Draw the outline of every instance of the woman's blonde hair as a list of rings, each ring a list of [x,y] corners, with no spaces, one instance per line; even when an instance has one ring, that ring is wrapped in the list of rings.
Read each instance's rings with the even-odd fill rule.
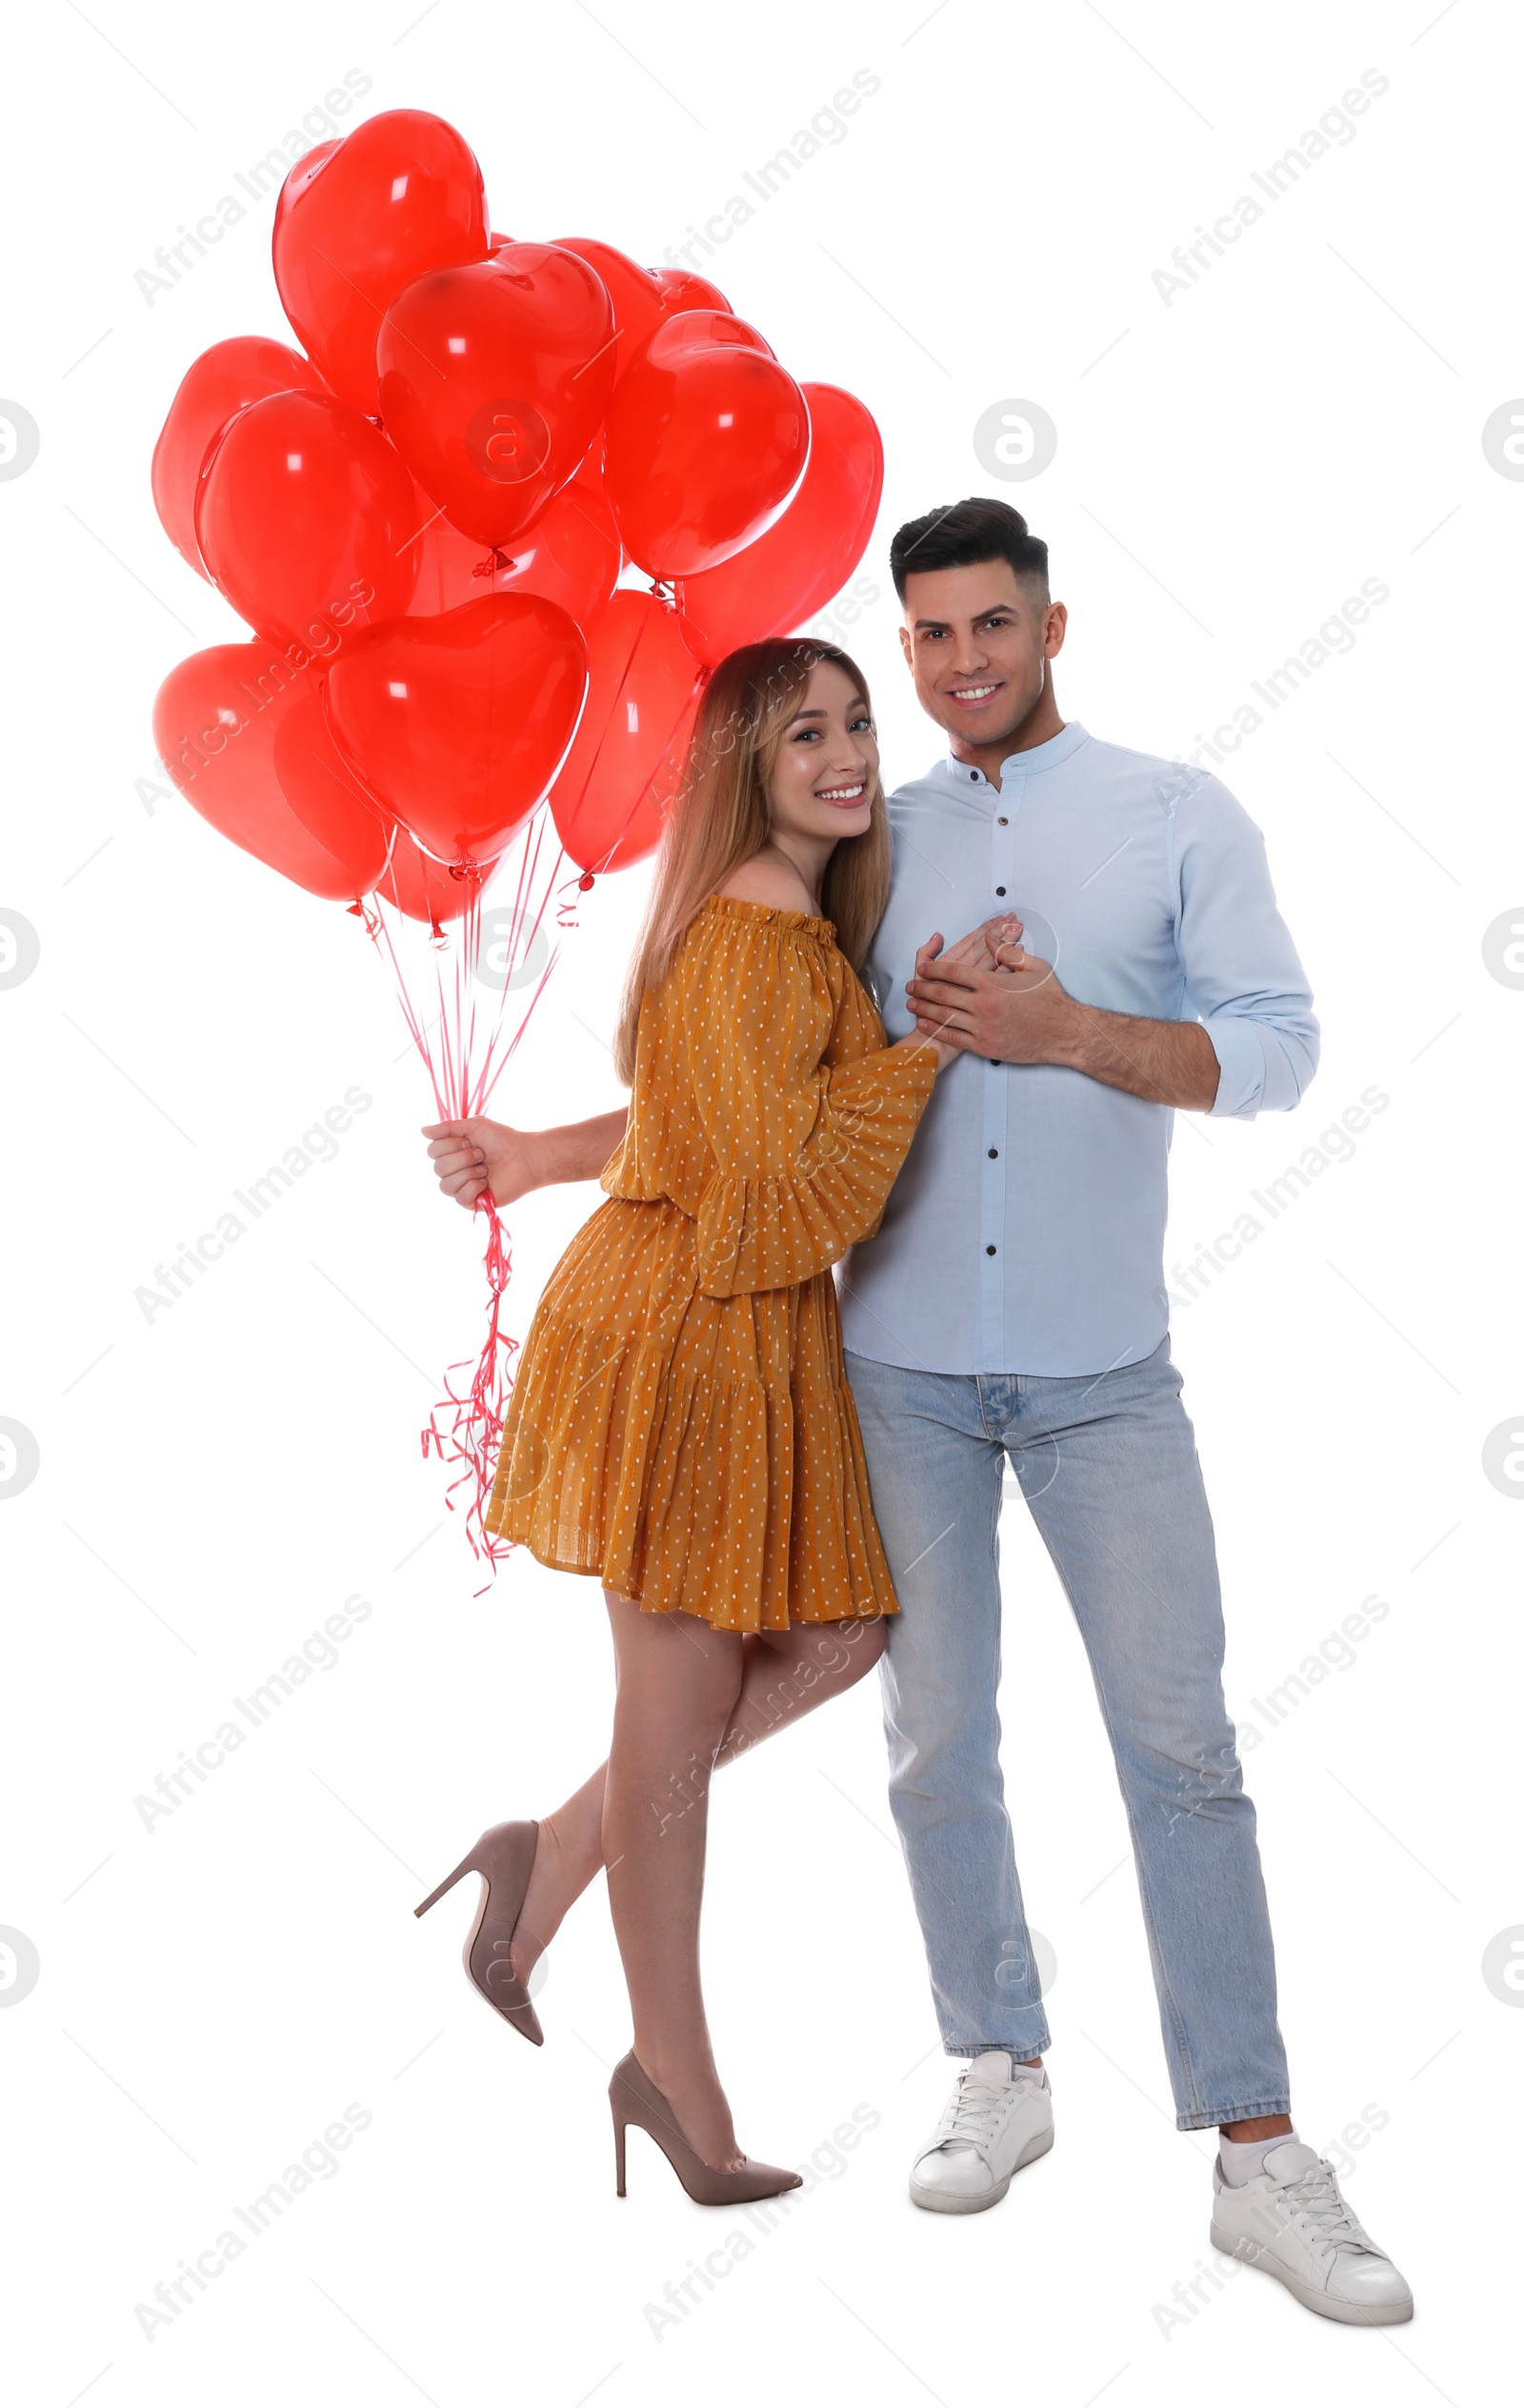
[[[867,683],[854,661],[828,641],[795,637],[765,640],[732,652],[714,668],[705,689],[684,770],[666,823],[648,906],[627,978],[614,1046],[616,1074],[627,1086],[633,1080],[639,1014],[643,999],[666,975],[693,915],[740,865],[761,852],[770,835],[768,786],[785,731],[798,709],[814,667],[827,662],[839,669],[871,712]],[[841,950],[859,973],[889,896],[892,847],[882,783],[875,772],[871,792],[872,821],[865,832],[838,842],[828,862],[822,888],[822,914],[833,921]]]

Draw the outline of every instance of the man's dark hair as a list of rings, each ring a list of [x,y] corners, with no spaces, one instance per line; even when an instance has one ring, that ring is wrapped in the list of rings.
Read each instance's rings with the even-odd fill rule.
[[[1048,546],[1044,540],[1030,534],[1024,517],[1008,504],[989,497],[970,497],[953,505],[936,509],[901,526],[891,542],[890,561],[896,593],[903,604],[908,574],[972,565],[1002,559],[1008,562],[1018,578],[1035,581],[1048,595]]]

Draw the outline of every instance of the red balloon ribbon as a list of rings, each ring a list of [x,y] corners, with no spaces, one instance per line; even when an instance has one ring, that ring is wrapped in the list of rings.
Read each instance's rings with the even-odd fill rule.
[[[429,862],[429,876],[457,886],[463,898],[449,933],[435,921],[430,933],[438,1012],[431,1024],[413,999],[381,897],[413,917],[400,884],[385,877],[361,912],[367,933],[391,968],[409,1032],[429,1074],[438,1120],[465,1119],[481,1114],[528,1026],[556,960],[556,946],[541,937],[542,923],[563,862],[549,813],[542,807],[521,832],[514,883],[491,908],[491,934],[484,920],[483,894],[498,864],[450,869]],[[518,1340],[502,1328],[503,1300],[512,1273],[510,1239],[489,1189],[474,1205],[486,1227],[487,1330],[478,1356],[451,1364],[443,1375],[443,1393],[419,1435],[422,1452],[457,1470],[445,1495],[448,1510],[456,1511],[455,1492],[465,1489],[465,1534],[474,1555],[490,1564],[489,1586],[511,1544],[488,1529],[483,1515],[493,1486]],[[490,946],[505,953],[500,999],[495,1009],[482,1004],[484,949]],[[528,996],[515,1017],[508,1000],[517,993]]]

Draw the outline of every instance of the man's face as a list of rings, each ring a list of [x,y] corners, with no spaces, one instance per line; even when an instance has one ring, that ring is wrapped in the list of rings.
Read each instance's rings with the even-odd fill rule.
[[[996,745],[1016,731],[1041,698],[1047,676],[1047,663],[1062,646],[1067,618],[1064,605],[1045,600],[1040,584],[1017,577],[1008,561],[993,561],[912,574],[907,578],[901,641],[922,708],[943,728],[973,746]]]

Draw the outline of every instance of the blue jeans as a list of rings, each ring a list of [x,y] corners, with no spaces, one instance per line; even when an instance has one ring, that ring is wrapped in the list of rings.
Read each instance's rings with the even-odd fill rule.
[[[1224,1639],[1213,1525],[1168,1338],[1146,1361],[1085,1378],[932,1374],[847,1355],[876,1514],[900,1601],[881,1665],[892,1810],[903,1844],[946,2052],[965,2057],[992,2047],[1033,2058],[1050,2044],[1024,1915],[999,1763],[1000,1600],[997,1530],[1006,1456],[1055,1566],[1087,1649],[1127,1811],[1179,2129],[1289,2111],[1287,2064],[1277,2023],[1273,1951],[1254,1828],[1220,1682]]]

